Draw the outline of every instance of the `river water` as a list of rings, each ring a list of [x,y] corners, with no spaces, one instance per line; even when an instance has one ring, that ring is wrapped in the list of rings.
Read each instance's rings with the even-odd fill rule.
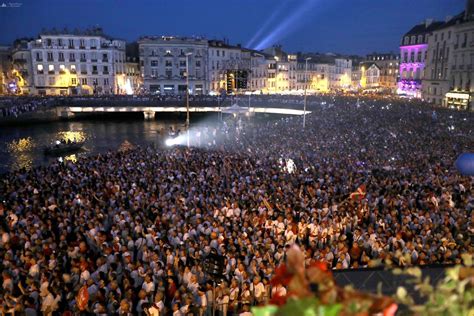
[[[146,121],[138,119],[108,120],[60,121],[41,124],[32,124],[25,126],[11,126],[1,127],[0,146],[0,174],[20,168],[26,168],[49,163],[55,159],[77,160],[80,156],[105,152],[109,150],[116,150],[126,141],[134,145],[145,145],[162,146],[170,127],[177,129],[183,129],[183,123],[175,120],[159,121]],[[85,145],[80,152],[62,157],[52,157],[44,155],[44,147],[60,139],[79,140],[85,140]]]

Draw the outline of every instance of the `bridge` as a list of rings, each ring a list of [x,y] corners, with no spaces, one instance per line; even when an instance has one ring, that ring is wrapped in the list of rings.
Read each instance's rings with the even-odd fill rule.
[[[156,113],[186,113],[186,107],[180,106],[181,107],[173,106],[60,106],[56,108],[58,116],[62,118],[71,118],[75,116],[75,114],[84,113],[90,114],[95,113],[118,113],[141,112],[144,114],[144,118],[148,120],[154,119]],[[304,111],[302,110],[285,108],[269,107],[250,107],[245,109],[252,113],[274,114],[287,115],[303,115]],[[189,109],[190,113],[223,112],[227,107],[198,106],[191,106]],[[312,112],[306,111],[306,115]]]

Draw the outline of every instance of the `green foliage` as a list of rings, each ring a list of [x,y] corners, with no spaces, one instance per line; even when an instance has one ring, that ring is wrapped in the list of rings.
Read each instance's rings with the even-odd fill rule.
[[[260,307],[253,307],[252,312],[254,316],[290,316],[294,315],[309,316],[337,316],[342,308],[342,304],[336,304],[324,305],[319,302],[317,298],[309,297],[310,298],[293,299],[289,299],[284,306],[279,307],[272,305]]]
[[[397,269],[393,274],[404,274],[412,276],[415,284],[415,288],[426,300],[423,305],[414,305],[412,299],[402,286],[397,289],[396,297],[397,301],[408,306],[412,312],[418,315],[443,316],[447,315],[466,316],[474,316],[474,270],[471,268],[473,263],[472,255],[463,255],[464,266],[458,265],[454,267],[446,269],[446,277],[433,287],[430,283],[430,279],[427,277],[423,279],[421,274],[421,270],[417,268],[411,268],[404,270]]]

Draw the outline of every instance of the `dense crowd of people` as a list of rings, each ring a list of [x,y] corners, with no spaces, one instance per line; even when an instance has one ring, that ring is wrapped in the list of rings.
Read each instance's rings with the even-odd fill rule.
[[[25,113],[29,113],[48,106],[51,106],[57,102],[53,99],[49,99],[32,97],[17,98],[19,97],[0,97],[0,113],[2,118],[16,118]]]
[[[284,295],[287,291],[282,285],[270,283],[276,267],[285,259],[285,249],[295,243],[303,250],[307,262],[322,261],[333,269],[353,269],[377,266],[382,263],[400,266],[461,263],[461,254],[474,254],[474,178],[460,175],[453,165],[458,154],[474,149],[474,113],[432,109],[410,102],[385,99],[360,99],[339,97],[332,102],[312,104],[303,130],[301,117],[284,118],[279,120],[241,119],[237,125],[231,116],[222,127],[208,127],[202,131],[202,147],[138,148],[86,157],[75,162],[57,163],[28,170],[17,170],[4,175],[0,182],[0,269],[2,273],[0,304],[4,311],[24,312],[28,315],[84,314],[105,315],[213,315],[214,310],[220,315],[251,315],[250,306],[266,303],[275,295]],[[215,255],[224,259],[222,277],[211,276],[202,262]]]

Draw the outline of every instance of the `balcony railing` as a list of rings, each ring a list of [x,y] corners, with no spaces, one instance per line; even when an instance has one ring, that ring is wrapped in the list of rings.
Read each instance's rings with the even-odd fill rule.
[[[37,73],[38,74],[42,75],[43,73],[44,75],[44,71],[42,70],[38,70]]]
[[[92,74],[97,75],[98,73],[98,71],[92,71]]]
[[[71,69],[70,72],[71,74],[75,74],[78,72],[74,69]]]
[[[76,62],[76,61],[75,57],[74,59],[69,59],[69,62]]]
[[[86,62],[87,60],[86,59],[82,59],[81,57],[80,62]]]
[[[83,70],[82,69],[81,74],[87,74],[87,70]]]
[[[109,61],[109,59],[102,59],[103,64],[104,63],[108,63]]]
[[[48,71],[48,74],[55,74],[55,72],[53,71]]]
[[[109,71],[103,71],[104,76],[105,75],[108,75],[109,73]]]

